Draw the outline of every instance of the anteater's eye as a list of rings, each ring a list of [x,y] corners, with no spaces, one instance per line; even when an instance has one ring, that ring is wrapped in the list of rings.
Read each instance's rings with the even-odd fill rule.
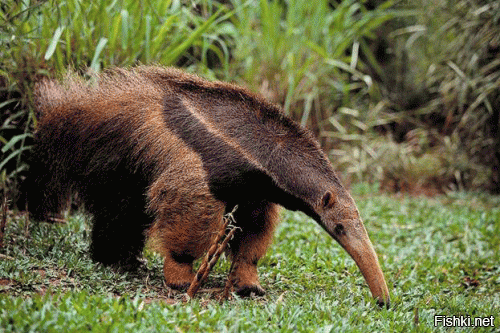
[[[329,208],[333,207],[334,203],[334,198],[331,192],[327,191],[329,192],[326,192],[322,199],[323,208]]]

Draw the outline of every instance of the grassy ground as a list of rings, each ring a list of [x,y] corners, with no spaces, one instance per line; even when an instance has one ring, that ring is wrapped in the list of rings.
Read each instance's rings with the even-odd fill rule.
[[[92,263],[87,256],[89,225],[82,215],[71,216],[67,224],[26,223],[25,218],[9,215],[3,247],[0,251],[0,332],[64,332],[69,331],[124,332],[250,331],[364,332],[464,332],[472,329],[434,327],[434,315],[484,317],[495,316],[495,328],[482,328],[477,331],[489,332],[500,328],[500,238],[500,198],[486,195],[457,193],[431,198],[382,195],[369,186],[355,186],[353,192],[383,267],[391,294],[392,305],[390,309],[379,309],[371,298],[359,271],[347,254],[316,225],[302,214],[285,212],[273,246],[260,266],[261,281],[268,294],[264,298],[244,299],[235,298],[222,304],[213,299],[213,290],[206,290],[187,303],[181,301],[181,295],[169,294],[162,285],[161,259],[146,251],[148,266],[139,275],[121,274]],[[221,261],[212,273],[206,288],[223,287],[229,263]]]

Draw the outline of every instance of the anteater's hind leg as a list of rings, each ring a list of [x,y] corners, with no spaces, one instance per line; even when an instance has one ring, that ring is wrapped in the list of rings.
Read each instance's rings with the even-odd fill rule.
[[[117,167],[114,173],[103,173],[99,179],[95,174],[87,180],[80,180],[78,188],[80,197],[84,203],[86,209],[93,217],[93,227],[91,236],[90,255],[96,261],[108,265],[116,266],[128,270],[133,270],[139,267],[140,263],[139,258],[143,250],[146,238],[146,231],[153,221],[153,217],[146,212],[146,199],[144,192],[146,184],[138,175],[130,174],[125,177],[119,177],[127,174]]]
[[[50,179],[39,178],[32,182],[31,175],[29,180],[28,178],[23,184],[22,191],[25,191],[27,206],[31,218],[37,221],[49,221],[51,217],[60,217],[60,212],[68,199],[68,195],[59,191],[50,186]]]
[[[233,260],[233,282],[239,295],[247,296],[253,293],[257,295],[264,295],[265,293],[259,282],[257,270],[257,264],[259,259],[263,257],[272,241],[274,231],[278,221],[279,214],[279,210],[277,205],[264,201],[260,202],[250,203],[239,205],[235,213],[235,217],[236,223],[242,230],[236,233],[235,239],[230,244],[230,249]]]
[[[92,236],[90,251],[92,259],[103,264],[115,266],[127,270],[136,270],[140,265],[139,258],[144,247],[146,237],[145,232],[152,218],[140,210],[132,211],[127,209],[127,214],[119,213],[112,216],[107,211],[94,213]]]

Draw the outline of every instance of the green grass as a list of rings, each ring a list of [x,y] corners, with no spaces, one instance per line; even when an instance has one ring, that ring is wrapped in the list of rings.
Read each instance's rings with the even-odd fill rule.
[[[36,82],[46,77],[62,77],[69,68],[82,73],[139,64],[174,65],[212,80],[216,79],[239,83],[283,106],[286,112],[317,135],[323,148],[329,153],[337,169],[354,181],[396,181],[399,187],[434,187],[438,191],[452,189],[484,189],[499,193],[498,157],[494,153],[500,150],[500,135],[498,86],[500,81],[500,62],[498,58],[500,1],[469,0],[432,2],[427,0],[410,1],[322,0],[258,0],[138,1],[24,0],[3,2],[0,6],[0,101],[0,191],[15,201],[18,185],[26,175],[29,167],[27,157],[33,143],[32,132],[35,127],[33,87]]]
[[[234,61],[231,65],[238,72],[237,79],[255,91],[259,91],[272,100],[282,105],[286,113],[291,115],[304,125],[308,125],[319,133],[325,126],[334,108],[340,105],[353,107],[352,100],[369,96],[376,100],[378,96],[378,89],[371,79],[362,73],[367,67],[368,60],[360,60],[365,58],[373,59],[373,52],[366,46],[367,41],[376,38],[375,31],[386,22],[402,13],[389,8],[394,4],[390,1],[383,2],[376,10],[368,11],[360,1],[347,0],[334,5],[331,1],[290,0],[285,2],[277,1],[252,1],[232,0],[236,9],[232,21],[237,33],[234,43]],[[321,119],[315,123],[314,117]]]
[[[482,194],[455,193],[433,198],[380,195],[372,186],[355,186],[354,195],[381,262],[391,294],[391,309],[381,309],[376,306],[359,271],[350,257],[311,220],[300,213],[285,212],[273,246],[260,264],[261,283],[268,292],[264,298],[246,299],[235,298],[222,304],[212,298],[212,294],[206,290],[187,303],[181,302],[181,295],[169,295],[162,285],[161,259],[147,250],[148,265],[141,273],[134,275],[119,273],[91,262],[88,256],[89,226],[83,215],[72,215],[66,224],[26,223],[24,217],[9,215],[0,262],[0,332],[108,331],[113,332],[133,331],[150,332],[166,331],[179,332],[196,331],[211,332],[237,331],[380,332],[463,332],[471,329],[433,327],[433,315],[495,316],[495,330],[500,326],[500,238],[500,198]],[[212,273],[206,287],[223,286],[229,264],[222,260]],[[478,330],[489,332],[491,327]]]
[[[7,26],[5,34],[22,38],[27,56],[34,57],[33,61],[50,64],[50,68],[62,73],[69,66],[79,68],[88,65],[91,70],[99,71],[101,67],[130,65],[138,63],[161,63],[165,65],[173,65],[182,56],[189,57],[188,49],[192,47],[191,52],[200,52],[191,56],[205,57],[208,50],[213,50],[222,62],[225,56],[222,49],[218,49],[213,44],[219,40],[212,35],[223,35],[216,30],[228,9],[213,1],[206,1],[202,4],[197,4],[198,12],[187,6],[183,6],[177,1],[150,1],[146,4],[134,1],[112,1],[83,2],[71,0],[67,1],[43,1],[39,3],[26,1],[8,8],[15,14],[7,13],[0,17],[4,19]],[[194,63],[186,59],[185,64]],[[14,39],[8,42],[16,45]],[[13,54],[14,60],[20,56]]]

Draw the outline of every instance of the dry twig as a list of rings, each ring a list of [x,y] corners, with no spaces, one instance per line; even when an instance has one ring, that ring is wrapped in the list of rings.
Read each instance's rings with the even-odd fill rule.
[[[229,242],[233,237],[238,228],[230,223],[235,221],[233,214],[236,210],[236,206],[231,213],[227,214],[224,218],[224,222],[219,232],[215,238],[212,245],[207,252],[186,294],[192,299],[202,284],[208,276],[211,270],[227,247]],[[226,234],[228,228],[231,230]]]
[[[230,295],[233,290],[235,279],[234,273],[237,269],[237,266],[239,261],[235,259],[233,259],[228,276],[224,290],[220,298],[220,302],[222,302],[225,300],[229,299]]]

